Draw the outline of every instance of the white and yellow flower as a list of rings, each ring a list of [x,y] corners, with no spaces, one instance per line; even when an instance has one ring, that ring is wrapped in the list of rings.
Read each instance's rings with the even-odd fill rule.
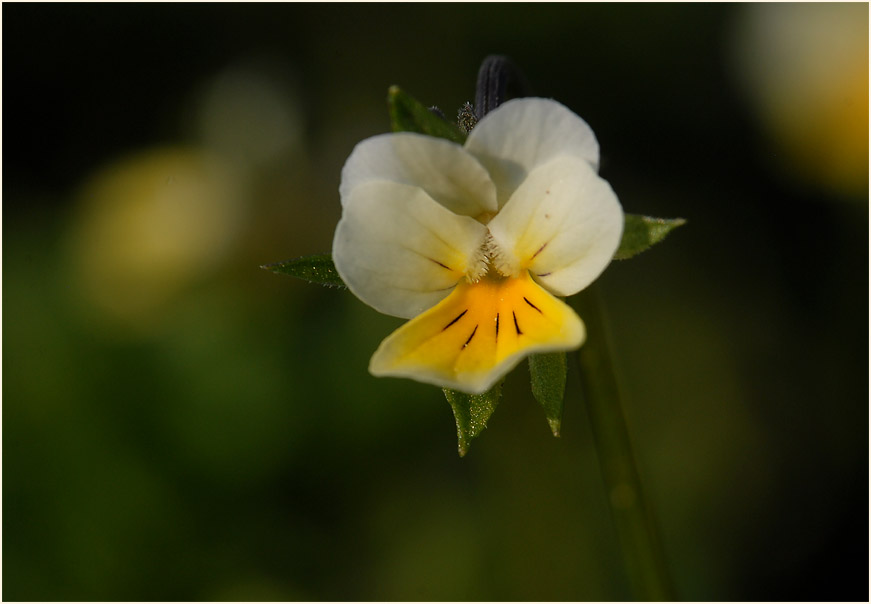
[[[382,313],[412,319],[384,340],[369,362],[372,375],[405,377],[470,393],[484,393],[526,356],[533,353],[576,349],[585,341],[585,328],[577,314],[557,297],[575,294],[596,279],[610,262],[620,242],[623,225],[622,209],[611,187],[597,175],[599,147],[591,128],[580,118],[553,100],[530,98],[509,101],[480,120],[463,145],[415,133],[393,133],[373,137],[358,144],[342,169],[340,192],[343,213],[333,242],[333,258],[340,276],[358,298]]]

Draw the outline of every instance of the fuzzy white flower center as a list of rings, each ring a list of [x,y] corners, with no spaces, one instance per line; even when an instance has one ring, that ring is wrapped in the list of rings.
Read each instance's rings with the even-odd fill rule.
[[[518,277],[522,268],[515,263],[511,256],[504,251],[495,240],[489,230],[478,249],[474,259],[466,273],[467,282],[475,283],[486,277],[491,278]]]

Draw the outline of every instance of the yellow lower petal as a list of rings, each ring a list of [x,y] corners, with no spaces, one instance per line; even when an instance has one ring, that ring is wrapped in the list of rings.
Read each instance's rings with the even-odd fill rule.
[[[585,339],[585,327],[576,312],[535,283],[525,271],[519,278],[496,278],[488,276],[475,283],[461,281],[450,295],[435,306],[406,323],[383,341],[371,360],[369,369],[373,375],[403,377],[471,393],[485,392],[529,353],[577,349]]]

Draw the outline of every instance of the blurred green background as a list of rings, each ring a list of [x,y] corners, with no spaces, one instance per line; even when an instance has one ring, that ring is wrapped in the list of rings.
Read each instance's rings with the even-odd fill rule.
[[[666,243],[632,261],[613,263],[602,278],[633,441],[680,597],[692,600],[868,600],[868,5],[523,5],[115,5],[3,4],[3,598],[9,600],[608,600],[629,598],[575,370],[570,371],[562,437],[555,440],[530,392],[525,365],[508,377],[505,398],[466,458],[458,459],[452,414],[440,390],[408,381],[372,378],[366,371],[369,355],[400,320],[379,315],[348,294],[267,273],[258,265],[328,250],[340,214],[337,190],[341,166],[358,140],[387,130],[386,89],[394,83],[449,115],[473,96],[477,68],[487,53],[507,53],[524,70],[537,95],[556,98],[590,122],[602,145],[602,171],[629,212],[689,219]]]

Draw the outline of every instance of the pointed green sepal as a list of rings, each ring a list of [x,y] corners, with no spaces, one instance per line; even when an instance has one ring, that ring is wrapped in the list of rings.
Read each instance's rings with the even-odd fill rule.
[[[663,240],[672,230],[686,223],[683,218],[665,219],[629,214],[625,214],[624,230],[621,242],[613,258],[620,260],[631,258]]]
[[[456,125],[437,115],[397,86],[391,86],[388,91],[388,109],[393,132],[407,131],[419,133],[442,138],[461,144],[465,142],[466,134]]]
[[[264,265],[260,267],[278,274],[284,274],[329,287],[345,288],[346,286],[336,270],[330,254],[321,254],[304,256],[282,262]]]
[[[457,427],[459,456],[463,457],[467,453],[472,439],[476,438],[486,428],[486,424],[498,404],[501,397],[502,380],[488,391],[482,394],[469,394],[445,388],[443,390],[447,400],[452,407]]]
[[[559,437],[563,411],[567,369],[566,352],[560,352],[529,355],[529,368],[531,379],[531,387],[534,396],[544,409],[548,423],[554,436]]]

